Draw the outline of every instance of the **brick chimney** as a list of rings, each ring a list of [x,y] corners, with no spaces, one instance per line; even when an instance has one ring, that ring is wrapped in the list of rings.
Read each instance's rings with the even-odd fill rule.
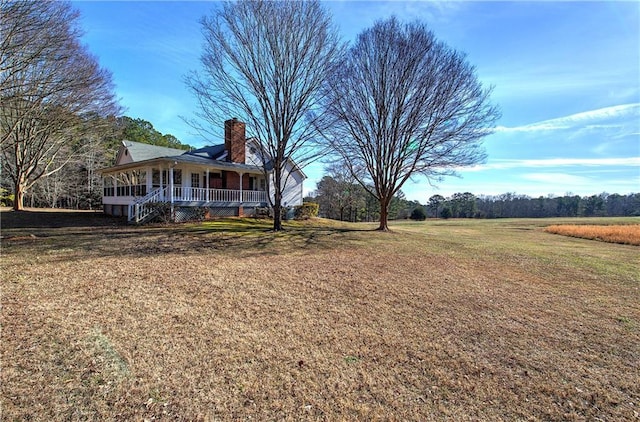
[[[236,118],[232,118],[232,119],[225,121],[225,148],[227,152],[227,161],[245,164],[245,146],[246,142],[245,135],[245,124]]]

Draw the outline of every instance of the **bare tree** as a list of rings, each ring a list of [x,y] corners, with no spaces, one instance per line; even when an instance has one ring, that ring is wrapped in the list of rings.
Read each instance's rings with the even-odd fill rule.
[[[14,186],[14,209],[23,210],[24,194],[40,179],[61,170],[71,158],[58,156],[63,147],[73,141],[90,116],[115,114],[119,112],[114,96],[110,73],[99,67],[97,61],[78,40],[81,34],[78,24],[79,14],[66,2],[42,1],[1,1],[0,31],[3,35],[0,54],[0,138],[2,171],[10,176]]]
[[[317,153],[311,142],[316,134],[317,124],[305,124],[305,117],[318,105],[319,92],[329,66],[339,49],[339,41],[328,14],[317,1],[249,1],[225,2],[214,16],[204,18],[201,22],[205,39],[204,53],[201,58],[203,73],[191,73],[185,80],[201,104],[200,118],[213,127],[221,127],[223,121],[233,116],[246,122],[248,131],[255,136],[267,158],[264,169],[265,176],[269,182],[271,172],[274,195],[274,230],[281,230],[281,217],[282,195],[288,180],[287,168],[293,160],[302,168]]]
[[[325,175],[317,184],[317,188],[315,192],[315,201],[318,201],[320,214],[324,217],[344,221],[350,221],[354,222],[360,220],[360,215],[366,208],[366,203],[370,196],[357,182],[343,163],[336,162],[325,168]]]
[[[64,171],[59,171],[39,179],[29,190],[25,198],[25,203],[31,203],[39,206],[84,209],[93,209],[101,204],[102,196],[102,178],[97,170],[114,164],[116,149],[112,145],[111,138],[123,139],[115,126],[118,119],[104,119],[96,117],[92,119],[85,119],[83,126],[77,131],[81,134],[73,137],[73,141],[62,146],[51,166],[57,168],[64,162]]]
[[[388,211],[391,200],[409,178],[419,174],[433,180],[453,173],[456,168],[481,162],[485,157],[479,141],[489,133],[499,115],[498,109],[489,103],[489,90],[485,90],[477,79],[474,68],[466,62],[465,56],[439,42],[424,24],[415,23],[403,25],[394,18],[379,22],[359,35],[355,43],[334,68],[333,73],[324,86],[326,139],[330,145],[346,162],[353,176],[380,201],[380,219],[379,230],[388,230]]]

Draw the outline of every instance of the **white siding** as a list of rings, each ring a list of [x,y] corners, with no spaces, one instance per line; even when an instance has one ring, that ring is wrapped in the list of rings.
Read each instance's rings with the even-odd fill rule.
[[[104,197],[103,195],[103,199],[102,203],[106,205],[106,204],[119,205],[128,205],[132,203],[134,198],[130,196],[108,197]]]
[[[247,140],[245,152],[245,163],[249,165],[253,165],[262,167],[263,163],[262,164],[262,159],[259,153],[259,147],[251,140]]]
[[[295,171],[291,173],[288,180],[283,193],[283,205],[290,206],[295,206],[302,205],[303,201],[303,178],[299,171]]]
[[[282,205],[286,207],[290,207],[302,205],[303,201],[303,184],[304,178],[300,171],[293,169],[291,165],[287,165],[283,177],[286,181],[283,193]],[[273,176],[271,173],[270,194],[271,199],[273,202],[274,195],[273,180]]]

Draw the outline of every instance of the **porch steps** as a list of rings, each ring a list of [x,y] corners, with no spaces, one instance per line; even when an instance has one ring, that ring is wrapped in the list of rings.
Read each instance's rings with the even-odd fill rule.
[[[135,224],[143,224],[158,215],[158,208],[152,205],[155,203],[164,202],[162,199],[165,195],[167,187],[163,187],[153,190],[143,197],[136,199],[128,208],[128,222]]]

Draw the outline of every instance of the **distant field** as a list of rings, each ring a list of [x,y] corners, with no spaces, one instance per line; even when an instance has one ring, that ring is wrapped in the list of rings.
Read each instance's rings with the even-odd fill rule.
[[[553,235],[543,230],[551,224],[638,224],[639,219],[442,220],[393,223],[390,234],[371,231],[376,225],[341,224],[324,220],[288,224],[285,233],[270,233],[269,222],[231,219],[190,225],[133,227],[94,213],[22,213],[2,212],[2,295],[0,345],[1,420],[417,420],[638,420],[640,413],[640,247]]]
[[[640,224],[628,225],[585,225],[579,224],[577,225],[551,225],[545,229],[546,232],[569,236],[615,243],[634,245],[640,245]]]

